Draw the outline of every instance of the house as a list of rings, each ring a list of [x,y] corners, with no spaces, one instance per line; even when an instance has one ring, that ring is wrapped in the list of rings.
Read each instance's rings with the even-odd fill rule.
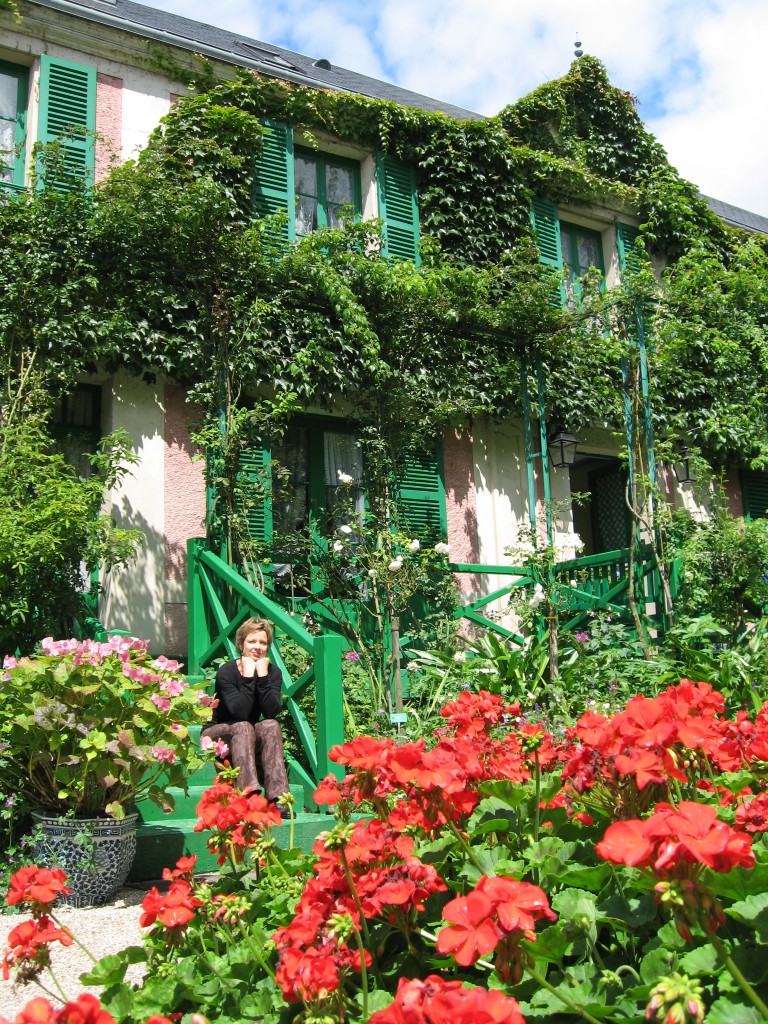
[[[339,222],[343,208],[352,207],[363,220],[382,218],[385,256],[419,262],[421,234],[434,234],[448,254],[477,265],[511,259],[537,239],[540,261],[562,275],[563,301],[579,301],[582,276],[595,267],[609,289],[620,280],[645,214],[637,176],[665,161],[616,89],[610,95],[627,119],[627,135],[609,141],[637,158],[637,168],[608,172],[597,165],[575,168],[556,125],[547,123],[534,101],[506,109],[492,129],[476,114],[306,56],[125,0],[18,0],[19,18],[0,10],[0,175],[7,194],[25,189],[34,170],[33,144],[64,137],[61,185],[74,175],[102,183],[115,165],[135,159],[195,76],[217,84],[228,104],[265,103],[257,111],[266,128],[253,199],[257,216],[287,209],[286,236],[292,241]],[[423,519],[449,546],[453,564],[504,567],[520,526],[535,519],[543,505],[560,507],[561,557],[576,555],[574,534],[580,534],[589,555],[627,547],[629,536],[618,440],[596,411],[581,433],[575,462],[547,467],[545,454],[553,429],[541,429],[546,387],[565,398],[566,386],[548,381],[524,414],[478,415],[462,430],[445,428],[438,450],[408,467],[404,487]],[[134,569],[108,575],[99,616],[108,628],[128,628],[166,654],[184,656],[187,646],[187,541],[205,535],[210,524],[203,464],[190,437],[194,419],[185,387],[172,373],[158,373],[151,383],[125,369],[97,369],[61,407],[59,425],[74,453],[113,427],[129,431],[140,459],[131,476],[112,496],[112,512],[125,525],[140,525],[147,539]],[[309,402],[276,445],[252,448],[245,470],[257,477],[272,460],[291,470],[288,490],[270,502],[269,519],[305,520],[313,503],[328,502],[341,477],[358,483],[363,472],[350,410],[341,403],[332,413]],[[298,95],[348,97],[350,118],[369,112],[373,127],[346,136],[326,110],[309,124],[309,98],[300,125],[280,118],[280,88],[269,91],[263,83],[296,88]],[[762,475],[731,471],[727,483],[734,508],[763,515]],[[718,223],[768,235],[768,219],[708,199]],[[448,174],[429,132],[455,139],[478,164]],[[461,594],[468,601],[503,585],[505,577],[467,572],[460,577]],[[587,89],[601,71],[586,57],[570,78],[570,89]],[[668,500],[675,505],[692,502],[691,490],[663,471]],[[370,140],[383,137],[383,114],[402,145],[388,153]],[[687,191],[693,220],[709,231],[706,204]],[[571,504],[576,491],[591,494],[589,507]],[[290,557],[274,552],[275,565],[289,565]],[[658,271],[665,261],[662,250],[654,255]],[[240,71],[256,73],[245,85]],[[534,374],[533,362],[517,374]],[[260,82],[257,99],[247,91]]]

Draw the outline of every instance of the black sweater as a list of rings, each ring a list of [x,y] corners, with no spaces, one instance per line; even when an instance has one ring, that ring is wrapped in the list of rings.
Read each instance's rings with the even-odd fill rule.
[[[267,676],[245,677],[241,675],[236,661],[231,661],[219,667],[216,674],[215,695],[219,702],[213,711],[211,725],[240,721],[255,723],[262,719],[276,719],[281,709],[282,672],[274,665],[270,664]]]

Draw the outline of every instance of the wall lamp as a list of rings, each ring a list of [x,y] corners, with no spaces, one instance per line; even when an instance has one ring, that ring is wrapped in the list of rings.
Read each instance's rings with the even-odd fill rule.
[[[694,482],[696,478],[691,462],[692,453],[689,448],[683,447],[678,453],[673,464],[674,473],[679,483]]]
[[[553,468],[560,468],[573,465],[575,461],[578,442],[574,435],[561,430],[552,435],[548,441],[548,450],[550,462]]]

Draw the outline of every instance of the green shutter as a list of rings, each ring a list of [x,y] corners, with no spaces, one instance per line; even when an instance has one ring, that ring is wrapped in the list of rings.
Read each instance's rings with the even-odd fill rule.
[[[273,525],[272,520],[272,497],[271,452],[269,448],[261,446],[254,446],[242,452],[240,459],[240,468],[241,474],[239,482],[242,494],[241,498],[249,536],[253,543],[261,546],[271,542]]]
[[[447,535],[446,509],[441,448],[438,444],[433,451],[424,453],[407,452],[402,460],[398,492],[399,528],[401,532],[414,537],[426,543],[444,540]]]
[[[555,203],[547,199],[537,197],[532,200],[531,215],[531,220],[541,263],[560,273],[563,269],[563,262],[558,209]],[[559,307],[565,305],[566,297],[564,283],[553,288],[550,301],[555,306]]]
[[[60,190],[67,191],[77,179],[92,185],[94,174],[94,148],[96,89],[96,68],[41,55],[38,141],[44,144],[59,140],[62,148],[62,160],[51,183]]]
[[[645,255],[642,243],[637,243],[640,233],[638,228],[620,222],[616,224],[617,234],[617,245],[620,270],[629,269],[635,272],[640,268],[641,262]]]
[[[379,154],[376,172],[380,218],[384,221],[384,255],[396,259],[407,259],[419,266],[420,256],[419,213],[417,199],[416,170],[413,166],[393,156]]]
[[[262,153],[255,158],[255,173],[253,199],[254,210],[257,216],[264,217],[279,211],[287,212],[288,220],[282,235],[282,240],[287,243],[295,238],[295,200],[293,132],[290,126],[277,122],[266,120],[262,123],[266,130],[263,138]]]
[[[742,496],[744,509],[744,515],[747,520],[752,520],[762,518],[768,518],[768,471],[742,470],[741,475]]]

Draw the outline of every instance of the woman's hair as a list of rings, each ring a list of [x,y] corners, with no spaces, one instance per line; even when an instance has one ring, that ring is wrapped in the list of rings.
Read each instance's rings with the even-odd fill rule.
[[[239,627],[236,633],[235,640],[237,650],[242,653],[245,640],[250,633],[258,631],[262,631],[266,633],[269,644],[272,644],[274,637],[274,630],[272,624],[266,619],[253,617],[247,620]]]

